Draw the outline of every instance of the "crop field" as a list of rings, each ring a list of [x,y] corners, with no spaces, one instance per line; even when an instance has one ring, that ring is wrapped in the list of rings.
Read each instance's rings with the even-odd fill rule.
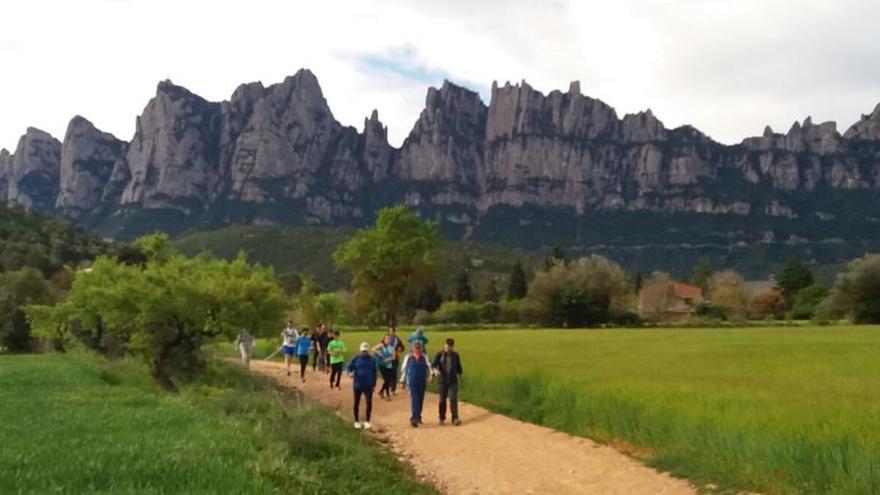
[[[432,488],[414,482],[414,475],[387,452],[352,429],[327,409],[313,406],[292,394],[283,394],[269,381],[246,375],[233,367],[216,362],[198,382],[186,385],[176,397],[159,390],[141,364],[127,360],[110,364],[86,355],[47,355],[43,356],[0,356],[0,493],[434,493]]]
[[[436,353],[447,336],[454,337],[466,371],[461,398],[514,417],[610,443],[647,463],[702,484],[715,484],[731,490],[752,490],[768,493],[880,493],[880,327],[803,327],[787,328],[652,330],[517,330],[434,332],[428,329],[430,353]],[[352,350],[362,339],[377,343],[380,333],[343,333],[343,339]],[[262,342],[257,354],[260,358],[272,351],[269,342]]]

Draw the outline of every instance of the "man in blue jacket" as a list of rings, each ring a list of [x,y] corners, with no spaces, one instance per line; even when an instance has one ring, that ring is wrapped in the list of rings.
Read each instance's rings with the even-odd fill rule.
[[[426,389],[429,379],[433,381],[430,362],[424,353],[421,341],[414,341],[412,352],[406,356],[402,366],[402,375],[400,379],[401,383],[405,382],[410,394],[411,402],[411,417],[410,422],[413,427],[418,427],[422,422],[422,411]]]
[[[353,411],[354,415],[354,427],[357,429],[371,429],[372,398],[374,389],[377,379],[377,365],[375,359],[370,353],[370,345],[366,342],[362,342],[359,347],[360,353],[351,360],[346,368],[347,375],[353,379],[354,403]],[[366,409],[365,422],[361,423],[360,420],[359,407],[362,394],[366,402]]]

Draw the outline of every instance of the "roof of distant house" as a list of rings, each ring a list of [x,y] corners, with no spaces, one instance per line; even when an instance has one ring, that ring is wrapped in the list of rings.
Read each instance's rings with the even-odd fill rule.
[[[673,282],[674,291],[676,295],[681,298],[688,299],[695,299],[703,297],[703,290],[701,287],[678,282]]]

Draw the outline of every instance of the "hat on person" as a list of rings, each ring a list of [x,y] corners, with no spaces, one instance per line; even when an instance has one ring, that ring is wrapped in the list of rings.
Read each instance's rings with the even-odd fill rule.
[[[362,342],[359,347],[359,348],[361,352],[370,350],[370,347],[368,343],[366,342]]]

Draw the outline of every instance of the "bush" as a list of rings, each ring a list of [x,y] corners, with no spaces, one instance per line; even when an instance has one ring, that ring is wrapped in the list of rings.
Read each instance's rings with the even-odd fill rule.
[[[523,310],[525,303],[523,299],[513,299],[511,300],[505,300],[499,304],[499,310],[497,318],[497,322],[502,323],[520,323],[524,322],[523,314]]]
[[[471,302],[448,301],[443,303],[433,316],[436,323],[449,323],[464,324],[479,323],[482,311],[482,305]]]
[[[413,319],[413,323],[417,325],[430,325],[434,323],[433,314],[428,311],[422,309],[418,309]]]
[[[825,286],[817,283],[799,290],[794,297],[794,302],[792,310],[792,316],[796,319],[809,319],[813,318],[820,303],[828,296],[829,292]]]

